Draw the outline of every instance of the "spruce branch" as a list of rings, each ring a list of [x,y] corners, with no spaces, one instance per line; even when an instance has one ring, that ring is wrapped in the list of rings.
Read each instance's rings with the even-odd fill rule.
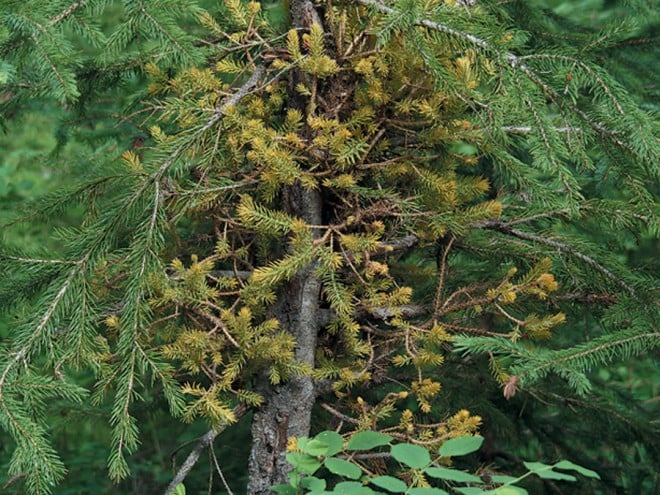
[[[85,182],[81,185],[74,188],[63,193],[59,192],[48,198],[29,203],[23,211],[27,212],[10,221],[0,224],[1,227],[6,228],[21,223],[25,223],[31,220],[49,215],[59,210],[68,203],[88,197],[94,192],[98,192],[102,187],[117,180],[125,178],[125,175],[108,175]]]
[[[77,261],[54,259],[27,258],[23,257],[11,256],[4,256],[0,255],[3,258],[10,260],[28,264],[55,264],[76,265],[80,262]]]
[[[128,325],[121,330],[118,345],[120,354],[128,353],[127,361],[120,365],[120,381],[111,418],[114,426],[113,438],[114,450],[110,456],[110,473],[116,479],[123,478],[129,471],[123,455],[124,449],[130,452],[137,446],[137,429],[128,409],[135,396],[137,366],[142,363],[138,361],[138,352],[146,357],[139,340],[144,318],[148,316],[148,309],[144,306],[147,296],[144,282],[148,275],[147,270],[150,257],[158,263],[159,236],[156,235],[156,228],[162,204],[162,197],[160,189],[160,181],[154,180],[153,203],[144,232],[138,228],[137,240],[133,244],[132,249],[141,253],[136,264],[131,267],[131,274],[128,284],[128,290],[132,293],[123,313],[128,314]]]
[[[597,81],[598,85],[608,97],[613,104],[617,111],[622,117],[626,114],[620,102],[605,83],[600,75],[582,61],[574,57],[556,54],[534,54],[517,57],[519,61],[541,59],[545,59],[567,61],[581,68]]]
[[[179,53],[185,53],[191,62],[195,60],[194,54],[189,52],[168,30],[165,26],[154,17],[148,10],[143,2],[139,2],[139,10],[144,17],[167,39],[170,44],[178,49]]]
[[[11,434],[18,445],[17,452],[29,448],[40,460],[38,465],[34,465],[32,470],[25,473],[27,479],[28,493],[37,493],[49,491],[50,485],[62,476],[64,469],[62,464],[45,437],[45,431],[30,417],[21,415],[20,407],[12,397],[9,389],[13,386],[7,380],[13,376],[12,370],[22,363],[28,363],[30,356],[38,345],[38,341],[48,330],[52,321],[69,290],[77,277],[81,275],[86,258],[84,258],[73,267],[41,317],[38,324],[27,339],[19,344],[18,348],[11,353],[11,358],[3,364],[3,368],[0,377],[0,409],[2,413],[4,426]],[[22,452],[23,457],[29,452]]]
[[[160,203],[161,197],[158,184],[162,181],[166,173],[195,140],[200,137],[223,118],[227,110],[238,103],[251,92],[265,72],[264,66],[257,66],[251,77],[233,94],[224,101],[214,112],[213,116],[204,123],[200,128],[196,130],[192,136],[179,146],[177,146],[161,164],[154,174],[149,176],[124,204],[112,221],[106,228],[106,232],[109,232],[116,227],[125,214],[142,196],[145,191],[153,184],[156,189],[154,210],[152,210],[152,222],[150,223],[149,232],[153,235],[153,227],[157,213],[159,209],[157,206]]]
[[[53,27],[74,13],[74,12],[83,7],[90,1],[88,0],[79,0],[74,2],[68,7],[61,12],[50,19],[49,23],[49,27]],[[0,49],[0,54],[4,55],[14,50],[19,47],[23,43],[20,41],[6,46],[1,50]]]
[[[50,22],[50,26],[54,26],[74,13],[74,12],[83,7],[90,1],[88,0],[79,0],[72,3],[71,5],[55,16],[51,18]]]
[[[555,356],[546,366],[550,367],[563,362],[585,360],[582,368],[589,368],[591,362],[587,359],[594,356],[608,356],[610,361],[612,356],[611,353],[624,348],[628,345],[634,344],[640,341],[646,341],[650,342],[652,347],[657,347],[660,342],[660,332],[653,332],[631,333],[613,337],[605,336],[586,343],[576,348],[565,351],[552,351],[549,353]]]
[[[630,145],[623,141],[618,133],[609,129],[601,123],[594,120],[584,111],[576,106],[571,102],[564,98],[545,82],[541,76],[525,63],[525,58],[506,51],[501,51],[487,41],[471,34],[453,28],[444,24],[426,19],[417,19],[416,24],[466,41],[484,50],[498,55],[511,69],[520,71],[543,91],[547,96],[558,104],[564,106],[578,116],[601,137],[606,139],[635,156],[640,156]],[[356,0],[359,4],[370,7],[379,12],[390,15],[397,14],[397,10],[387,6],[376,0]]]
[[[491,221],[483,225],[483,228],[497,231],[506,235],[548,246],[555,248],[561,252],[577,258],[603,275],[634,297],[636,293],[635,289],[594,259],[565,243],[526,232],[516,229],[512,229],[503,222],[495,221]]]
[[[558,350],[546,351],[523,350],[519,347],[515,347],[520,361],[511,368],[512,373],[521,378],[526,377],[529,382],[535,381],[550,373],[555,373],[568,380],[570,385],[579,392],[584,392],[588,390],[590,385],[584,373],[588,372],[594,365],[609,363],[616,358],[624,359],[658,347],[660,340],[660,333],[645,328],[641,331],[637,329],[624,331],[610,335],[604,335],[593,340],[571,348]],[[471,339],[476,343],[478,338],[474,338],[463,336],[456,339],[458,350],[466,351],[470,350]],[[502,342],[493,340],[489,343],[484,341],[482,350],[474,349],[479,353],[492,345],[491,349],[494,353]],[[506,343],[510,351],[514,348],[515,344]],[[500,351],[505,349],[500,347]]]
[[[455,37],[464,39],[477,46],[486,50],[492,51],[493,47],[488,42],[468,33],[463,32],[433,21],[425,19],[418,19],[417,24],[433,30],[445,33]],[[397,14],[397,10],[389,7],[375,0],[357,0],[357,2],[365,6],[370,7],[382,13],[390,15]],[[511,57],[516,58],[514,54],[509,54]]]
[[[133,451],[137,444],[137,432],[135,419],[130,414],[129,408],[132,401],[136,384],[137,350],[137,344],[131,351],[128,360],[123,362],[118,373],[118,379],[119,385],[112,410],[110,422],[113,427],[113,449],[110,453],[108,463],[110,476],[118,481],[128,474],[128,465],[124,456],[124,450]]]
[[[262,78],[266,71],[265,66],[260,65],[255,68],[253,73],[247,81],[234,93],[224,101],[216,110],[212,118],[203,125],[199,132],[200,135],[221,120],[228,109],[236,105],[255,88],[260,79]]]
[[[12,353],[13,357],[5,366],[0,377],[0,403],[7,414],[9,412],[3,397],[5,383],[10,372],[15,366],[23,360],[28,358],[32,350],[32,346],[42,335],[48,329],[48,325],[51,321],[58,307],[64,298],[75,278],[81,274],[82,266],[87,259],[84,258],[74,266],[60,288],[28,339],[20,345],[20,348]]]
[[[158,246],[162,241],[156,227],[163,212],[161,184],[167,172],[192,143],[214,125],[221,120],[228,108],[236,104],[254,88],[264,72],[263,67],[258,67],[246,83],[220,105],[211,118],[204,123],[192,136],[173,150],[154,173],[149,176],[137,189],[105,228],[105,234],[101,235],[100,240],[119,224],[126,211],[139,201],[147,190],[153,186],[152,206],[146,224],[138,232],[132,249],[138,253],[138,259],[132,264],[131,275],[128,286],[131,293],[122,311],[127,315],[128,325],[120,332],[119,347],[122,354],[127,353],[117,375],[120,382],[112,414],[112,422],[114,427],[113,448],[110,457],[110,473],[116,479],[121,479],[129,473],[123,450],[132,451],[137,444],[137,428],[129,409],[135,395],[136,377],[137,369],[142,367],[143,361],[138,354],[146,356],[139,342],[141,328],[148,311],[144,304],[147,298],[145,282],[150,257],[158,263]]]
[[[57,62],[54,58],[54,54],[47,48],[51,45],[42,42],[41,37],[38,32],[42,35],[48,35],[49,33],[46,27],[27,17],[18,15],[16,16],[25,21],[26,25],[30,25],[30,37],[42,58],[50,68],[50,75],[54,75],[58,82],[65,98],[73,100],[79,95],[75,80],[75,75],[71,72],[67,72],[58,67]],[[66,55],[59,46],[60,50],[59,56]]]
[[[149,259],[157,259],[159,239],[157,225],[162,214],[163,194],[161,184],[167,172],[186,150],[192,142],[221,120],[228,108],[235,105],[255,87],[266,70],[258,66],[251,78],[216,109],[212,117],[208,120],[185,142],[175,148],[152,175],[147,177],[131,194],[91,238],[80,260],[69,262],[62,260],[33,260],[40,263],[69,264],[73,265],[59,289],[52,299],[35,327],[24,341],[20,342],[0,372],[0,410],[12,425],[11,430],[17,434],[22,435],[20,443],[30,445],[44,461],[43,471],[52,479],[56,479],[59,468],[43,435],[34,429],[39,438],[32,438],[31,433],[17,418],[6,397],[9,376],[13,375],[13,371],[21,362],[29,362],[35,347],[45,334],[77,277],[83,276],[87,263],[98,254],[112,234],[125,219],[126,214],[140,202],[148,190],[153,194],[149,213],[136,245],[138,257],[134,259],[132,277],[134,291],[130,301],[123,310],[130,313],[132,322],[121,335],[119,346],[129,353],[117,374],[120,384],[113,411],[112,423],[115,428],[114,449],[110,457],[111,470],[116,479],[128,473],[123,454],[124,449],[132,450],[136,445],[136,425],[129,412],[129,406],[135,396],[135,387],[139,381],[136,375],[137,369],[142,368],[144,353],[139,344],[138,338],[145,310],[141,307],[147,296],[141,281],[148,271]],[[16,256],[14,261],[28,262],[29,258]],[[43,480],[31,480],[30,482],[43,486]],[[33,474],[27,473],[28,479]]]
[[[529,126],[503,126],[499,129],[505,132],[511,134],[528,134],[538,132],[537,128]],[[554,132],[563,133],[568,133],[579,132],[583,130],[578,127],[573,127],[567,126],[559,127],[554,126],[552,127],[548,128]],[[482,130],[486,131],[489,129],[485,128]]]

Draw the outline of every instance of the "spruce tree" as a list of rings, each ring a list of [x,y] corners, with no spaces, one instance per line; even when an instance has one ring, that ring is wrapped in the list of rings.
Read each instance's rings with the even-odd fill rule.
[[[29,251],[6,245],[0,253],[2,308],[18,317],[0,351],[0,423],[15,443],[8,476],[22,478],[27,494],[51,493],[66,471],[50,439],[46,420],[49,402],[60,397],[74,404],[111,405],[108,468],[113,481],[130,476],[130,456],[140,448],[140,429],[135,410],[146,395],[158,394],[175,422],[204,419],[211,427],[167,489],[170,494],[193,468],[201,450],[249,411],[253,413],[248,493],[265,494],[288,477],[287,450],[296,450],[296,439],[334,424],[347,439],[356,431],[383,430],[400,440],[437,450],[448,438],[489,431],[486,460],[493,461],[505,427],[496,424],[521,399],[547,405],[579,423],[592,410],[605,410],[614,424],[630,429],[624,443],[652,434],[643,407],[629,410],[604,387],[594,386],[591,369],[649,353],[658,343],[654,266],[626,258],[627,244],[656,237],[657,125],[642,93],[632,94],[600,61],[602,54],[639,33],[618,25],[599,32],[573,32],[573,38],[533,36],[534,29],[559,34],[566,20],[545,16],[538,3],[442,0],[240,2],[77,0],[5,4],[0,44],[3,119],[18,119],[30,101],[58,102],[69,115],[58,131],[63,147],[68,137],[90,143],[69,188],[29,206],[20,223],[51,218],[82,204],[86,212],[78,225],[56,231],[61,249]],[[532,415],[526,428],[549,452],[578,453],[566,430],[545,431]],[[95,374],[93,388],[81,387],[80,372]]]

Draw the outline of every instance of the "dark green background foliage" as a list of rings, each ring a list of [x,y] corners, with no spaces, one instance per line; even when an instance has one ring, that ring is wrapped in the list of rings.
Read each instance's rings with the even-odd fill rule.
[[[105,180],[117,170],[121,154],[130,149],[147,160],[162,158],[149,129],[160,110],[148,90],[147,62],[154,62],[168,78],[190,67],[204,67],[217,56],[211,35],[195,20],[204,8],[219,20],[228,17],[223,1],[153,1],[156,24],[147,23],[136,13],[140,2],[103,0],[89,1],[81,12],[45,37],[36,33],[73,2],[0,0],[0,220],[2,224],[2,253],[65,259],[75,253],[77,231],[90,208],[102,219],[111,200],[125,187]],[[633,153],[646,154],[638,169],[623,177],[625,154],[594,139],[581,144],[590,158],[588,168],[560,152],[558,156],[586,198],[599,198],[563,215],[538,219],[536,231],[557,232],[600,260],[636,292],[633,297],[624,290],[615,290],[603,274],[570,258],[557,271],[558,284],[594,292],[591,297],[554,299],[547,306],[548,312],[565,312],[566,321],[550,340],[533,349],[544,359],[560,359],[562,350],[615,338],[616,332],[638,332],[655,322],[657,279],[657,161],[657,114],[658,110],[657,51],[659,5],[654,1],[538,0],[500,2],[480,0],[498,24],[464,24],[482,37],[511,25],[524,52],[576,53],[576,46],[589,46],[579,55],[603,68],[600,74],[576,65],[572,78],[606,78],[611,85],[586,84],[572,95],[573,102],[598,121],[618,121],[593,102],[608,98],[612,87],[628,110],[621,128],[652,129],[650,142],[630,141]],[[478,457],[456,463],[473,471],[482,467],[508,473],[522,473],[521,460],[552,462],[565,458],[600,473],[601,481],[582,478],[570,486],[529,479],[529,493],[652,494],[658,483],[659,452],[657,430],[659,377],[653,343],[607,350],[592,361],[577,362],[575,374],[535,376],[534,361],[517,361],[503,351],[507,343],[469,339],[458,343],[463,352],[446,353],[441,372],[442,390],[433,400],[431,413],[425,414],[412,396],[400,405],[433,424],[464,408],[484,419],[479,433],[486,438]],[[41,425],[36,437],[50,439],[54,451],[45,450],[48,463],[59,454],[68,472],[53,494],[161,493],[194,441],[209,428],[203,419],[187,424],[171,417],[160,381],[151,387],[144,387],[131,412],[140,430],[140,446],[127,459],[132,474],[115,485],[106,475],[114,431],[109,421],[116,406],[111,393],[94,401],[80,389],[22,396],[26,404],[35,403],[27,423]],[[525,250],[514,242],[499,244],[494,265],[491,239],[482,229],[460,238],[461,250],[448,258],[449,290],[504,276],[508,267],[529,268],[539,256],[559,254],[546,245]],[[34,308],[44,308],[39,298],[62,273],[40,266],[12,272],[11,285],[0,271],[0,345],[2,368],[11,360],[14,339],[26,337],[22,323]],[[389,269],[401,284],[415,287],[415,304],[433,301],[434,275],[443,246],[442,239],[402,257]],[[236,494],[244,490],[250,444],[249,414],[217,438],[215,452],[224,476]],[[172,232],[159,241],[163,265],[178,256],[187,263],[191,254],[212,252],[213,246],[203,235],[212,233],[204,218],[192,217],[176,226],[185,245],[176,245]],[[559,183],[547,169],[522,178],[497,164],[504,154],[493,150],[480,156],[474,170],[491,180],[493,198],[519,181]],[[189,494],[226,493],[211,457],[205,454],[185,483]],[[16,437],[0,429],[0,493],[26,494],[26,484],[8,471]],[[505,355],[501,364],[531,377],[530,384],[510,399],[504,398],[488,354]],[[518,163],[543,162],[546,151],[535,136],[514,133],[506,139]],[[396,384],[385,381],[360,393],[367,402],[376,403],[417,377],[413,367],[398,375]],[[558,208],[565,198],[548,198],[525,207],[524,191],[512,194],[510,204],[520,217]],[[261,2],[275,32],[284,33],[290,21],[282,2]],[[89,368],[67,373],[75,386],[91,391],[97,382]],[[336,418],[320,407],[316,408],[311,434],[336,426]],[[484,314],[485,323],[496,332],[508,333],[511,323],[498,315]],[[33,366],[53,371],[47,355],[35,352]],[[123,238],[125,225],[117,228],[117,252],[129,249]],[[177,132],[177,123],[161,119],[164,132]],[[556,64],[556,79],[566,78],[566,65]],[[467,156],[477,155],[476,147],[456,148]],[[643,316],[633,307],[640,302],[648,309]],[[586,374],[589,385],[570,382]],[[75,193],[82,181],[95,185]],[[397,416],[379,425],[395,426]],[[44,488],[28,478],[28,488]],[[115,471],[122,472],[124,464],[116,459]],[[631,207],[622,213],[618,201]]]

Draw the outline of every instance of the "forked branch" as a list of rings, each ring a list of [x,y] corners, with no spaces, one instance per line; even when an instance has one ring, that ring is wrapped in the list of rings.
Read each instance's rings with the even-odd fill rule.
[[[211,447],[215,439],[228,425],[224,423],[217,428],[210,430],[198,439],[197,443],[177,472],[165,491],[163,495],[171,495],[178,485],[182,483],[198,461],[203,451],[207,448]],[[247,408],[244,403],[234,408],[233,412],[237,420],[246,414]]]

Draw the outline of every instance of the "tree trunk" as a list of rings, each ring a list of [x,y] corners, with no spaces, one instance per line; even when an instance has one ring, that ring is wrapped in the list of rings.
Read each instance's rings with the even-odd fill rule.
[[[265,399],[263,406],[255,413],[252,425],[252,446],[249,461],[249,474],[248,493],[252,495],[269,494],[274,484],[287,482],[287,474],[290,468],[285,458],[287,441],[291,436],[299,437],[309,435],[311,412],[316,397],[312,376],[291,377],[286,383],[275,387],[268,385],[267,376],[263,378],[260,391]],[[280,292],[280,296],[275,308],[275,314],[283,327],[293,334],[296,340],[296,359],[313,367],[317,336],[320,323],[319,304],[321,282],[314,273],[314,264],[297,274]],[[321,197],[318,191],[305,190],[299,183],[287,188],[291,199],[289,209],[291,213],[305,220],[309,224],[318,226],[321,222]]]
[[[290,467],[285,458],[288,438],[309,435],[312,408],[316,398],[312,376],[292,377],[286,382],[278,386],[270,386],[266,376],[261,380],[260,391],[264,398],[264,404],[254,415],[252,425],[252,442],[248,471],[249,476],[248,491],[249,495],[263,495],[272,493],[271,488],[275,484],[287,482]],[[292,333],[296,341],[296,359],[313,367],[317,337],[321,319],[319,303],[322,283],[314,273],[315,266],[312,264],[294,276],[292,280],[281,289],[274,313],[283,328]],[[298,182],[284,189],[285,208],[290,215],[303,219],[308,225],[322,225],[322,199],[319,190],[307,190]],[[307,29],[314,23],[322,24],[311,0],[290,0],[290,10],[293,27]],[[297,94],[290,99],[291,105],[305,112],[305,101]],[[300,77],[294,73],[294,78]]]

